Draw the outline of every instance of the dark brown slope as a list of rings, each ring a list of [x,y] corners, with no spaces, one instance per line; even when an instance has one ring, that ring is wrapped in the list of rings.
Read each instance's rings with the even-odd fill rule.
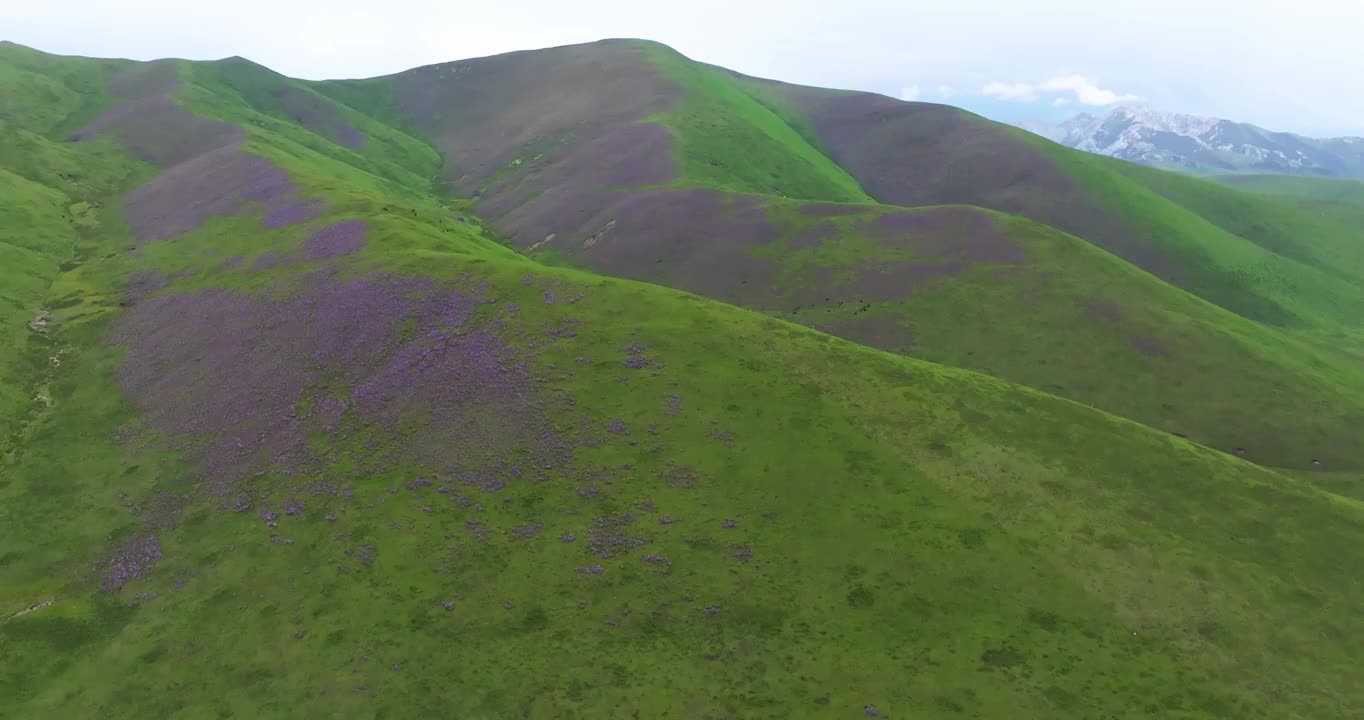
[[[679,93],[642,55],[639,42],[621,40],[505,54],[422,67],[390,77],[400,114],[432,139],[448,160],[442,175],[462,194],[482,193],[487,199],[516,192],[523,185],[542,190],[570,177],[577,184],[629,185],[667,182],[672,176],[669,136],[662,126],[640,122],[652,114],[666,110]],[[499,176],[516,169],[517,182],[501,182]]]
[[[1244,223],[1227,223],[1205,216],[1164,195],[1160,186],[1126,171],[1132,164],[1068,149],[1025,132],[947,106],[904,102],[880,95],[804,87],[733,75],[759,94],[797,108],[832,159],[850,172],[876,200],[897,205],[969,204],[1019,215],[1076,235],[1183,289],[1252,320],[1279,326],[1320,326],[1346,321],[1364,308],[1359,288],[1332,276],[1330,263],[1312,254],[1283,252],[1298,240],[1239,234]],[[1160,179],[1171,174],[1147,171]]]
[[[570,234],[612,205],[630,200],[625,190],[668,183],[676,177],[672,137],[666,128],[648,118],[669,109],[682,92],[645,57],[646,42],[629,40],[607,40],[588,44],[512,53],[427,66],[383,78],[317,84],[318,90],[373,114],[373,97],[383,98],[381,111],[414,133],[428,139],[446,159],[438,177],[456,194],[475,198],[477,213],[520,247],[530,247],[552,233]]]
[[[1132,231],[1109,211],[1085,195],[1082,187],[1022,132],[946,105],[902,101],[871,93],[851,93],[748,78],[777,89],[804,112],[832,158],[858,179],[869,194],[884,203],[909,207],[945,204],[970,204],[1028,217],[1091,241],[1167,281],[1180,281],[1180,263],[1141,233]]]

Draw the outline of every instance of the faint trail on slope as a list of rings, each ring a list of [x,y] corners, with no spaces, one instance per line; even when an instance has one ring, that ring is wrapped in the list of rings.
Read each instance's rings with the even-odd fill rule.
[[[5,618],[3,622],[8,622],[28,614],[47,607],[55,603],[57,598],[51,598],[33,605],[25,609],[12,614]]]

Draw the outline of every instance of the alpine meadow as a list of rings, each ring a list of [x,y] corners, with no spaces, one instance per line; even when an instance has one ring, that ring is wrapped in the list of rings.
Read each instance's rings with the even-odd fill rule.
[[[1344,719],[1364,716],[1364,187],[1348,180],[1248,175],[1197,178],[1079,151],[950,106],[760,79],[692,60],[658,42],[618,39],[444,63],[364,80],[299,81],[245,59],[128,61],[62,56],[0,42],[0,698],[0,718],[1129,718]]]

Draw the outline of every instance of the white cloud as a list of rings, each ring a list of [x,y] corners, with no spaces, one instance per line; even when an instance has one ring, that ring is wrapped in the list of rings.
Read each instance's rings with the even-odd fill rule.
[[[1006,83],[995,81],[986,84],[981,90],[980,94],[1006,101],[1017,101],[1030,102],[1037,99],[1037,88],[1031,84],[1021,83]]]
[[[1138,100],[1138,96],[1130,94],[1120,94],[1111,90],[1100,88],[1086,78],[1080,75],[1055,76],[1045,82],[1039,87],[1043,90],[1053,92],[1069,92],[1073,94],[1075,100],[1082,104],[1096,106],[1102,106]]]
[[[939,84],[936,89],[937,95],[943,98],[950,98],[955,94],[955,90],[952,85],[944,84]]]
[[[918,85],[911,85],[901,88],[900,99],[904,101],[915,101],[920,97],[921,91]]]
[[[1054,99],[1052,104],[1055,106],[1061,106],[1068,105],[1070,101],[1065,98],[1058,97]]]

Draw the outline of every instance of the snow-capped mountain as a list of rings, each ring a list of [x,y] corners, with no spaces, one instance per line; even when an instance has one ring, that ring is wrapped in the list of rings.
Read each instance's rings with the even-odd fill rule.
[[[1364,177],[1364,138],[1313,139],[1289,133],[1272,132],[1253,125],[1221,119],[1159,111],[1139,106],[1124,105],[1116,107],[1101,115],[1082,113],[1058,125],[1037,121],[1019,122],[1020,127],[1073,148],[1156,166],[1200,172],[1269,172],[1336,177]]]

